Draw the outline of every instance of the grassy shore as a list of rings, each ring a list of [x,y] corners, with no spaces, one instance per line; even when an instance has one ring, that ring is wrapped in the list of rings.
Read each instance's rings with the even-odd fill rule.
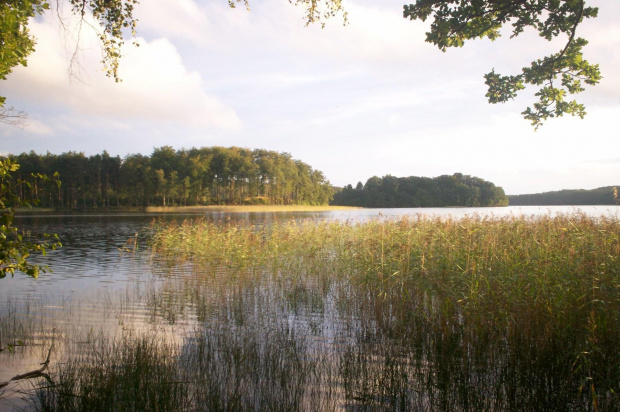
[[[351,210],[360,208],[341,206],[333,206],[325,205],[321,206],[299,205],[212,205],[208,206],[191,206],[155,207],[153,206],[145,208],[147,213],[182,213],[180,212],[195,213],[224,212],[225,213],[246,213],[250,212],[254,213],[267,212],[317,212],[337,210]]]
[[[17,215],[27,215],[57,213],[67,214],[84,213],[108,213],[112,214],[121,212],[124,213],[185,213],[191,214],[208,213],[249,213],[294,212],[316,212],[360,209],[356,207],[323,205],[321,206],[299,205],[211,205],[207,206],[168,206],[164,207],[160,206],[138,207],[120,207],[78,208],[74,209],[60,208],[42,208],[38,207],[24,208],[17,208],[15,211]]]

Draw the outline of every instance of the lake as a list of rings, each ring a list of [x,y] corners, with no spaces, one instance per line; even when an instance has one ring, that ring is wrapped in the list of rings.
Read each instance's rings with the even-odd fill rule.
[[[22,320],[37,334],[30,342],[30,347],[16,347],[14,353],[0,352],[0,383],[18,374],[38,368],[37,364],[43,361],[50,342],[63,348],[51,361],[61,360],[71,344],[63,341],[71,332],[80,337],[100,333],[116,336],[125,329],[137,334],[158,331],[181,346],[181,353],[199,345],[222,345],[227,348],[240,343],[229,336],[223,337],[211,331],[199,339],[192,334],[197,325],[212,322],[247,340],[256,339],[256,346],[267,353],[273,349],[262,338],[288,341],[281,334],[283,328],[304,336],[289,350],[298,351],[298,344],[322,362],[330,363],[335,361],[325,358],[324,346],[329,346],[329,352],[347,352],[338,361],[338,371],[348,370],[349,377],[375,370],[351,360],[359,354],[358,332],[365,329],[371,342],[379,343],[384,338],[378,333],[376,324],[368,329],[359,313],[338,308],[342,294],[350,293],[334,284],[320,286],[321,279],[310,276],[290,291],[261,278],[256,284],[230,285],[226,274],[219,273],[197,280],[188,266],[167,267],[153,258],[148,246],[152,221],[179,221],[203,218],[224,224],[271,225],[276,222],[315,220],[363,221],[374,219],[389,219],[418,214],[458,218],[472,215],[495,217],[570,214],[578,211],[590,216],[618,216],[618,208],[611,206],[585,206],[581,207],[537,207],[402,209],[366,209],[313,212],[295,212],[180,214],[47,215],[18,217],[15,225],[33,233],[57,233],[63,245],[59,250],[49,252],[46,258],[35,257],[33,261],[48,264],[53,272],[40,275],[36,280],[21,274],[0,280],[0,314],[4,317],[12,316]],[[325,402],[315,406],[308,398],[308,389],[291,388],[292,393],[299,389],[303,400],[280,397],[278,405],[295,405],[305,410],[317,407],[324,410],[372,410],[382,399],[361,399],[358,405],[344,394],[351,390],[351,381],[343,384],[340,377],[321,375],[311,390],[324,391],[328,381],[343,393],[317,396]],[[37,409],[42,402],[30,400],[37,387],[23,382],[0,390],[0,410],[15,408]],[[261,410],[261,396],[275,389],[251,386],[254,396],[239,398]],[[189,297],[192,288],[201,290],[209,313],[199,313],[196,301]],[[129,253],[118,250],[137,234],[137,253]],[[426,394],[417,401],[421,411],[434,403],[431,395]],[[444,400],[450,408],[469,409],[460,400]],[[264,319],[277,319],[274,332]],[[227,308],[226,314],[217,307],[220,303]],[[7,345],[5,329],[2,344]],[[246,329],[248,322],[256,325]],[[227,295],[229,300],[220,302]]]

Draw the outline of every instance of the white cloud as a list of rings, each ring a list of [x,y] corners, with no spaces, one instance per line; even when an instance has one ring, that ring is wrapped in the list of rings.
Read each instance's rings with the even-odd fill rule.
[[[38,105],[63,106],[81,116],[101,117],[116,121],[120,119],[145,119],[155,122],[171,122],[185,125],[208,126],[226,129],[240,129],[241,122],[234,110],[227,106],[216,97],[203,92],[203,83],[200,73],[185,69],[181,55],[168,39],[157,39],[150,42],[139,39],[140,47],[125,46],[125,55],[122,60],[120,74],[123,81],[116,84],[102,73],[98,47],[92,32],[83,31],[80,45],[82,63],[85,75],[77,81],[70,82],[67,71],[69,65],[54,23],[47,19],[31,23],[31,31],[37,38],[37,51],[31,55],[26,68],[17,68],[5,85],[9,98],[13,94],[22,98],[36,99]]]
[[[199,45],[204,45],[207,40],[208,27],[207,25],[208,21],[206,9],[197,5],[195,1],[191,0],[150,0],[147,2],[142,2],[137,5],[134,14],[138,21],[138,32],[152,33],[157,37],[169,37],[178,39],[187,40]]]
[[[26,123],[25,130],[30,133],[38,135],[49,135],[53,133],[53,129],[47,125],[40,121],[35,119],[28,119]]]

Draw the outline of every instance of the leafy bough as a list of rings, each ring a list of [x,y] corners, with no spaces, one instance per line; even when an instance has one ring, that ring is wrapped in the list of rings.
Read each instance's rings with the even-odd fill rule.
[[[62,245],[56,235],[43,234],[52,241],[34,242],[29,240],[13,224],[14,219],[15,207],[30,205],[14,193],[13,178],[12,173],[19,169],[19,165],[9,159],[2,159],[0,163],[0,279],[6,277],[9,273],[12,277],[16,271],[20,271],[36,279],[41,272],[47,272],[50,268],[46,265],[31,264],[28,259],[34,253],[40,253],[45,256],[48,248],[54,250]],[[43,179],[49,179],[46,175],[37,174],[36,177]],[[29,182],[19,182],[29,187]],[[55,180],[60,186],[60,180]]]
[[[528,85],[540,87],[536,94],[538,101],[521,113],[536,129],[549,118],[559,117],[568,114],[582,118],[586,115],[585,106],[574,100],[568,101],[566,96],[579,93],[584,90],[583,84],[596,85],[602,78],[598,65],[590,63],[583,58],[582,49],[589,41],[576,36],[577,27],[584,19],[597,17],[598,8],[585,6],[585,0],[472,0],[457,2],[438,0],[417,0],[415,4],[404,5],[404,17],[424,21],[433,14],[434,19],[425,40],[434,44],[443,52],[449,47],[462,47],[466,40],[485,37],[494,40],[501,36],[500,30],[503,25],[510,23],[512,27],[511,39],[517,36],[528,26],[537,30],[540,36],[549,41],[561,35],[567,36],[567,40],[561,51],[535,61],[528,67],[523,68],[520,74],[504,76],[492,70],[484,76],[488,89],[486,96],[490,103],[504,103],[512,99]]]

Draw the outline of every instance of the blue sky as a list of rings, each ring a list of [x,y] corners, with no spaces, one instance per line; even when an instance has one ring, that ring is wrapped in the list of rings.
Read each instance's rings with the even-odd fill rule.
[[[501,74],[515,74],[536,58],[559,51],[561,42],[548,42],[529,31],[510,41],[509,34],[496,41],[478,40],[443,53],[423,39],[429,23],[402,19],[402,0],[345,0],[350,22],[344,27],[339,16],[327,21],[326,27],[305,26],[303,10],[284,0],[252,0],[250,12],[241,7],[230,9],[226,0],[143,0],[137,9],[139,47],[126,46],[120,72],[123,82],[118,85],[102,73],[100,50],[93,32],[83,31],[78,42],[75,32],[61,30],[58,17],[51,14],[32,22],[31,31],[39,41],[27,68],[17,68],[0,86],[10,105],[29,113],[29,125],[22,129],[0,124],[0,153],[79,151],[90,155],[106,150],[113,155],[150,154],[154,147],[169,145],[177,149],[206,146],[237,146],[286,152],[324,172],[333,185],[355,184],[372,176],[434,176],[459,172],[480,177],[503,187],[509,195],[572,188],[590,188],[620,184],[620,140],[617,133],[620,115],[620,2],[610,0],[589,3],[600,8],[599,18],[582,23],[577,34],[590,40],[584,56],[601,67],[604,80],[576,97],[588,107],[585,120],[569,117],[550,120],[536,132],[519,114],[534,100],[529,90],[512,102],[493,106],[486,102],[483,75],[494,68]],[[76,77],[69,76],[70,56],[78,43],[80,49]]]

